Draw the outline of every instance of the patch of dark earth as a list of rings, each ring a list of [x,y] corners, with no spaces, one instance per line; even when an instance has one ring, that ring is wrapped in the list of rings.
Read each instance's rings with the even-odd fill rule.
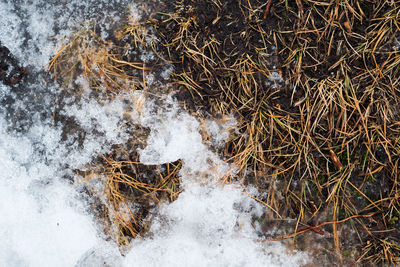
[[[375,22],[374,18],[382,16],[393,9],[390,4],[383,4],[377,13],[372,12],[377,6],[373,1],[364,1],[360,4],[365,12],[363,20],[354,20],[351,37],[346,36],[346,17],[342,15],[337,23],[343,28],[334,37],[334,43],[320,37],[318,32],[311,29],[302,33],[305,23],[310,23],[302,15],[314,8],[313,28],[319,29],[325,26],[324,5],[316,5],[311,1],[294,2],[274,1],[266,15],[267,1],[242,1],[238,0],[216,1],[198,1],[184,0],[177,2],[164,2],[162,12],[154,14],[150,20],[156,25],[158,37],[165,46],[160,48],[165,56],[173,63],[175,76],[171,79],[176,83],[175,90],[178,98],[192,113],[216,114],[213,105],[216,101],[223,102],[228,99],[219,82],[234,74],[230,69],[241,56],[247,55],[251,58],[259,58],[260,51],[263,51],[264,66],[268,69],[280,73],[286,82],[279,84],[279,89],[266,86],[268,78],[260,72],[255,74],[255,82],[266,91],[259,93],[265,96],[273,93],[273,97],[266,99],[264,107],[281,107],[275,112],[294,117],[299,110],[294,104],[304,98],[308,92],[302,88],[294,89],[297,82],[308,84],[310,89],[321,80],[329,78],[345,80],[350,79],[357,85],[356,96],[361,100],[365,88],[374,84],[375,80],[361,75],[369,66],[384,65],[387,59],[384,55],[389,54],[398,41],[399,32],[395,33],[389,42],[378,48],[376,55],[368,53],[362,56],[356,56],[352,49],[363,44],[363,39],[359,36],[368,36],[368,31]],[[364,183],[364,175],[359,165],[351,174],[351,181],[357,186],[363,185],[367,198],[374,200],[378,200],[387,195],[393,186],[392,174],[383,168],[373,179]],[[367,244],[372,236],[357,225],[357,233],[349,228],[343,228],[341,235],[346,237],[342,247],[349,259],[347,264],[354,264],[358,254],[362,248],[362,243]],[[369,230],[374,232],[374,238],[400,241],[399,222],[394,220],[389,232],[385,232],[387,225],[378,214],[366,222]],[[208,62],[198,62],[188,55],[185,50],[191,49],[196,51],[211,42],[216,42],[215,51],[204,50],[204,57],[212,58],[220,54],[222,63],[218,65]],[[338,258],[325,252],[334,251],[332,237],[322,236],[316,245],[328,239],[323,251],[316,252],[318,256],[326,257],[326,262],[316,263],[328,266]],[[386,94],[384,90],[375,90],[374,99],[388,99],[393,112],[392,121],[400,121],[400,104]],[[309,44],[311,52],[302,55],[300,74],[297,68],[298,60],[287,61],[297,46]],[[300,193],[305,183],[300,177],[301,170],[296,171],[292,179],[296,182],[291,184],[291,191]],[[181,35],[183,40],[176,40],[177,32],[182,29],[177,17],[182,18],[182,23],[193,20],[186,30],[194,34]],[[369,202],[355,195],[347,196],[350,202],[360,209],[367,206]],[[379,145],[374,153],[377,160],[385,165],[389,158],[383,148]],[[183,74],[188,74],[198,86],[195,92],[181,83]],[[368,140],[360,140],[360,149],[353,155],[352,162],[359,162],[367,148],[361,144]],[[322,196],[310,196],[310,202],[323,203],[330,193],[325,189]],[[344,57],[348,60],[346,70],[331,66]],[[243,118],[250,118],[253,112],[245,108],[240,111]],[[332,215],[328,209],[318,220],[329,221]],[[383,89],[390,82],[390,78],[383,77],[379,84]],[[365,112],[370,103],[366,98],[361,105],[361,110]],[[235,105],[240,107],[241,103],[232,101],[231,112],[235,112]],[[384,119],[376,115],[376,124],[382,124]],[[349,119],[349,123],[354,123],[358,120],[355,116]],[[292,215],[299,214],[300,210],[289,210]],[[257,183],[249,174],[248,183]],[[379,111],[376,106],[372,106],[372,114]],[[327,133],[320,130],[319,134],[326,137]],[[345,218],[345,213],[340,213],[339,219]],[[306,241],[300,248],[307,249]],[[208,77],[205,68],[212,71]],[[240,92],[240,88],[234,88],[230,90]],[[322,125],[321,129],[328,129],[327,125]],[[321,163],[326,161],[320,156],[315,156],[321,159]],[[311,236],[315,237],[316,233],[306,233]],[[330,170],[335,168],[330,162]],[[394,94],[400,96],[398,89]],[[260,34],[260,28],[266,34]],[[388,134],[396,136],[394,131]],[[283,151],[289,155],[292,151]],[[278,190],[285,191],[283,186]],[[179,42],[187,42],[183,46]],[[311,226],[317,222],[309,222]],[[280,39],[276,40],[277,32]],[[265,184],[257,187],[264,188]],[[320,207],[324,210],[325,204]]]

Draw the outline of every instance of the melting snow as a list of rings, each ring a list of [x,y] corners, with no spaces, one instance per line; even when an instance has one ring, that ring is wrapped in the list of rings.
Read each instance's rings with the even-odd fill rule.
[[[32,100],[28,97],[20,99],[10,88],[0,83],[0,97],[2,101],[7,97],[13,98],[15,105],[25,109],[31,123],[26,131],[18,131],[8,118],[10,106],[5,104],[0,111],[0,266],[233,266],[295,266],[305,262],[306,254],[298,252],[289,255],[281,243],[259,243],[251,223],[252,216],[261,215],[264,208],[247,196],[239,185],[219,185],[216,180],[235,172],[235,167],[224,162],[203,141],[200,133],[201,123],[180,108],[171,95],[160,96],[162,105],[157,104],[138,92],[104,103],[99,103],[84,94],[78,102],[71,100],[71,105],[64,108],[63,115],[74,118],[75,122],[86,132],[81,145],[77,144],[73,136],[66,140],[62,139],[62,129],[54,125],[50,112],[45,112],[54,101],[54,91],[58,89],[42,83],[38,73],[37,94],[46,100],[42,110],[26,109]],[[127,100],[134,109],[130,113],[132,120],[150,129],[147,145],[140,153],[140,161],[145,164],[161,164],[182,159],[183,165],[180,174],[184,190],[175,202],[162,204],[150,230],[151,236],[134,240],[126,256],[121,256],[115,244],[107,242],[98,229],[92,215],[87,212],[76,188],[66,177],[73,175],[73,170],[84,166],[97,156],[108,151],[113,144],[124,143],[128,137],[122,128]],[[92,19],[99,22],[107,29],[113,26],[108,22],[119,18],[119,9],[128,5],[127,1],[48,1],[18,2],[0,0],[0,41],[25,65],[33,65],[33,69],[38,70],[48,61],[56,46],[56,41],[50,38],[55,34],[67,33],[81,20]],[[230,135],[228,129],[234,127],[234,119],[224,123],[211,120],[205,123],[214,146],[222,145]]]
[[[292,257],[285,255],[285,248],[279,244],[270,244],[264,246],[254,241],[256,237],[250,224],[252,215],[261,213],[260,207],[243,194],[242,189],[234,185],[223,187],[212,185],[203,186],[197,183],[193,183],[184,190],[176,201],[169,205],[165,205],[160,212],[160,216],[154,224],[151,230],[155,238],[134,241],[131,251],[124,260],[127,266],[136,264],[140,266],[277,266],[295,266],[302,262],[302,253]]]

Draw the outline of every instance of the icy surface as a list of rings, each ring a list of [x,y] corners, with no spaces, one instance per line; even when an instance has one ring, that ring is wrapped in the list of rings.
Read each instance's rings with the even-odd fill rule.
[[[0,42],[9,48],[14,55],[21,59],[24,65],[40,68],[48,62],[50,56],[55,52],[57,45],[65,36],[84,22],[92,22],[97,24],[100,28],[103,37],[107,37],[106,33],[116,21],[121,20],[128,11],[125,7],[129,6],[130,0],[72,0],[66,1],[50,0],[20,1],[0,0],[0,33]]]
[[[215,178],[219,178],[228,173],[230,167],[222,161],[213,153],[208,148],[203,142],[200,132],[200,124],[197,119],[182,111],[177,104],[173,100],[171,96],[167,96],[165,100],[165,106],[161,107],[156,107],[151,103],[146,103],[146,107],[143,111],[144,113],[138,118],[141,124],[151,129],[151,133],[147,141],[147,147],[140,151],[140,161],[145,164],[160,164],[173,162],[179,159],[184,163],[180,174],[189,178],[182,181],[184,182],[189,179],[204,178],[207,176],[211,176]],[[140,95],[135,97],[141,97]]]
[[[174,203],[167,205],[161,210],[159,219],[154,223],[152,230],[154,238],[134,241],[131,251],[126,257],[125,262],[128,267],[136,264],[140,266],[296,266],[301,262],[304,255],[298,254],[292,257],[285,256],[285,248],[279,244],[271,244],[264,246],[260,243],[255,242],[256,237],[250,223],[252,214],[261,212],[256,204],[243,194],[241,189],[234,186],[202,186],[198,184],[191,184],[179,197]]]
[[[0,42],[9,48],[12,54],[17,57],[23,66],[30,66],[31,76],[36,78],[22,88],[11,88],[0,83],[0,150],[0,266],[296,266],[304,262],[306,255],[298,252],[290,253],[279,243],[259,243],[252,224],[252,217],[261,215],[264,208],[247,196],[239,185],[223,185],[217,181],[236,172],[235,166],[226,163],[210,149],[209,145],[220,146],[229,138],[229,131],[235,124],[232,118],[227,121],[209,120],[203,126],[199,120],[182,110],[171,95],[148,97],[140,92],[117,97],[111,101],[93,100],[87,90],[80,97],[68,99],[59,113],[73,122],[76,129],[69,125],[69,136],[63,136],[63,125],[54,123],[52,113],[57,106],[61,88],[47,80],[41,69],[55,51],[58,42],[68,33],[85,21],[96,21],[99,25],[102,36],[106,38],[116,21],[124,17],[123,11],[129,11],[129,1],[88,0],[84,1],[12,1],[0,0]],[[159,164],[182,160],[183,166],[179,174],[184,190],[173,204],[162,203],[150,231],[150,237],[135,239],[125,257],[121,255],[115,243],[106,241],[78,190],[78,186],[71,181],[76,169],[82,169],[96,157],[109,151],[112,145],[124,143],[129,137],[124,129],[127,103],[130,107],[129,114],[132,121],[150,129],[146,147],[140,151],[140,161],[145,164]],[[207,131],[210,135],[210,142],[204,142],[200,131]],[[76,82],[85,88],[86,81],[82,78]]]
[[[96,244],[98,238],[90,218],[81,212],[80,201],[76,200],[74,189],[60,179],[56,179],[53,167],[36,160],[37,159],[30,140],[24,137],[13,137],[4,132],[4,121],[0,119],[0,167],[1,171],[0,180],[0,241],[0,266],[50,266],[54,264],[61,266],[71,266],[85,250]]]

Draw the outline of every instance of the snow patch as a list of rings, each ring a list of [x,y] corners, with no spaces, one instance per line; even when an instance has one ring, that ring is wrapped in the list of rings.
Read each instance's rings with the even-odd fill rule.
[[[263,209],[248,197],[244,195],[240,187],[234,185],[224,186],[204,186],[197,184],[193,184],[186,188],[176,201],[169,205],[164,205],[157,220],[151,230],[153,237],[141,240],[135,240],[132,245],[132,249],[124,261],[126,267],[136,264],[140,266],[297,266],[306,262],[305,254],[299,253],[290,257],[280,243],[266,244],[255,242],[257,238],[251,225],[251,216],[260,215]]]
[[[3,130],[4,121],[0,120],[0,167],[1,171],[0,180],[0,237],[0,266],[70,266],[74,264],[83,252],[98,242],[98,238],[90,218],[82,212],[81,202],[76,198],[76,193],[72,187],[58,179],[54,179],[56,175],[51,167],[37,160],[31,142],[26,137],[12,137]]]

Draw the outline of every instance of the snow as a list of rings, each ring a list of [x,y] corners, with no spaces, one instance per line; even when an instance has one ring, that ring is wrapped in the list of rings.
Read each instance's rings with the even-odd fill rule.
[[[74,118],[75,122],[78,124],[85,134],[80,150],[77,146],[76,142],[72,141],[75,146],[75,150],[70,152],[68,156],[63,160],[66,162],[72,167],[82,169],[84,164],[88,162],[94,157],[108,152],[113,144],[120,144],[124,143],[129,139],[129,135],[124,130],[122,126],[125,122],[123,118],[124,111],[123,110],[124,105],[121,98],[117,98],[112,101],[104,102],[101,103],[93,99],[89,98],[88,94],[84,93],[79,102],[75,102],[65,110],[62,113],[68,117]]]
[[[170,95],[166,101],[166,108],[156,107],[154,112],[151,108],[154,104],[150,103],[150,107],[146,108],[147,113],[143,114],[141,121],[142,125],[150,128],[151,132],[148,138],[148,143],[146,148],[140,151],[140,161],[145,164],[152,165],[161,164],[175,161],[179,159],[183,160],[184,165],[190,164],[189,168],[198,171],[203,171],[209,169],[209,165],[207,159],[215,156],[211,154],[203,143],[202,138],[199,132],[200,124],[195,118],[186,113],[181,111],[177,104],[173,102],[172,98]]]
[[[62,89],[55,84],[46,81],[42,68],[54,53],[58,43],[84,21],[92,20],[98,22],[105,37],[115,21],[125,16],[120,10],[129,10],[129,1],[76,1],[12,1],[0,0],[0,42],[9,48],[24,66],[29,66],[37,80],[18,91],[0,83],[0,100],[3,104],[0,109],[0,266],[251,266],[297,266],[306,262],[307,254],[299,252],[290,252],[280,243],[260,243],[252,224],[253,216],[260,216],[265,208],[247,196],[244,188],[236,184],[222,185],[219,180],[236,172],[235,166],[227,163],[212,148],[221,147],[227,140],[236,123],[233,117],[221,119],[210,119],[203,123],[182,109],[174,99],[173,94],[152,96],[139,91],[122,94],[111,100],[92,99],[84,76],[75,81],[84,89],[82,95],[67,100],[59,113],[75,122],[76,131],[67,125],[70,134],[65,138],[63,126],[54,123],[52,115]],[[114,144],[124,144],[130,137],[124,126],[127,119],[150,130],[146,146],[139,151],[142,164],[161,164],[182,160],[182,168],[179,174],[184,191],[174,203],[162,203],[157,211],[148,236],[135,239],[125,256],[121,255],[116,244],[107,240],[94,217],[89,210],[77,184],[71,181],[76,169],[84,169],[97,157],[109,151]],[[206,143],[200,133],[206,131],[210,136],[210,141]],[[164,79],[173,70],[167,66]],[[135,13],[136,4],[132,4],[131,15]],[[17,117],[16,109],[23,115]]]
[[[231,115],[232,116],[227,116],[221,120],[217,120],[213,119],[206,120],[206,127],[207,133],[210,137],[211,141],[211,144],[215,147],[222,147],[228,140],[231,133],[232,132],[237,132],[236,126],[236,122],[235,118]]]
[[[185,189],[176,201],[169,205],[165,205],[160,212],[160,216],[151,229],[155,237],[146,239],[134,241],[131,251],[125,259],[126,266],[168,266],[295,266],[302,261],[303,254],[298,254],[293,257],[283,256],[285,248],[279,244],[273,244],[266,247],[254,241],[256,237],[250,223],[252,215],[262,212],[257,204],[244,195],[240,187],[233,185],[224,187],[212,185],[205,186],[195,183]]]
[[[269,76],[267,81],[266,82],[266,86],[271,86],[272,89],[280,89],[281,85],[284,81],[280,74],[279,73],[274,71],[275,72],[271,72]]]
[[[71,186],[67,185],[60,179],[53,179],[54,170],[42,163],[36,161],[32,145],[27,138],[10,136],[4,132],[5,121],[1,121],[0,164],[1,173],[0,180],[0,214],[0,266],[51,266],[48,264],[58,264],[58,266],[70,266],[74,264],[81,254],[95,244],[98,238],[90,218],[79,211],[80,201],[74,201],[76,193]]]

